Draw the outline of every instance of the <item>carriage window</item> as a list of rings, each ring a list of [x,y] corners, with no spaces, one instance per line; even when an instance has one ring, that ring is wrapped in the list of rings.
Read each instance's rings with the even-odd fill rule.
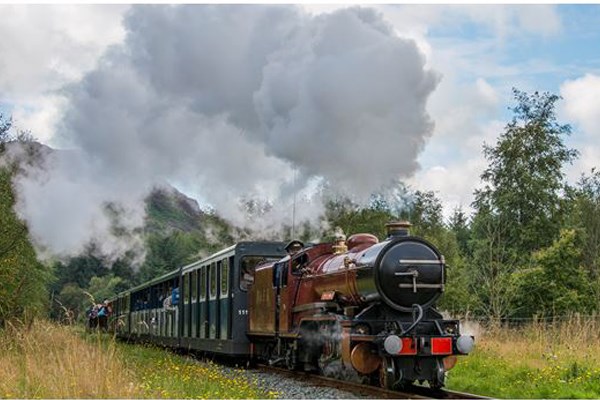
[[[167,296],[170,296],[170,294],[168,291],[168,287],[167,283],[163,283],[161,286],[161,300],[163,303],[164,305],[164,301]]]
[[[227,295],[228,293],[228,288],[229,268],[229,264],[228,259],[224,259],[221,264],[221,295]]]
[[[247,256],[241,259],[240,266],[240,289],[243,291],[247,291],[248,287],[254,282],[254,275],[256,267],[262,264],[277,261],[282,258],[279,256],[268,257],[266,256]]]
[[[200,299],[202,300],[206,300],[207,275],[207,268],[208,267],[204,266],[201,268],[200,281]]]
[[[191,287],[191,294],[192,302],[195,302],[197,298],[198,288],[198,284],[197,280],[198,270],[196,270],[191,273],[191,283],[190,281]]]
[[[190,274],[185,274],[183,277],[183,282],[180,294],[180,296],[185,304],[189,303],[188,295],[189,275]]]
[[[212,263],[210,266],[210,272],[209,276],[210,282],[209,294],[210,298],[212,298],[216,297],[217,287],[217,276],[216,278],[217,268],[216,263]]]
[[[161,291],[160,285],[155,285],[152,289],[152,308],[155,308],[162,307],[162,304],[159,299],[161,294],[160,289]]]
[[[143,296],[142,309],[145,310],[150,308],[150,288],[146,288],[143,292]]]

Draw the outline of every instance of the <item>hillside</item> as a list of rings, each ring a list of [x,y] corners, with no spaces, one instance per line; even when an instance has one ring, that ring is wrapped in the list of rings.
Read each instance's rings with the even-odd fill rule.
[[[146,231],[154,233],[177,230],[185,232],[190,232],[196,230],[201,229],[203,223],[207,221],[208,217],[199,207],[196,201],[186,196],[172,187],[155,189],[146,199],[146,210],[147,214],[146,223]]]
[[[145,231],[147,235],[167,236],[179,233],[196,236],[202,241],[198,252],[211,251],[234,243],[234,237],[243,236],[243,231],[229,223],[215,213],[203,211],[195,200],[182,193],[172,186],[159,188],[151,192],[146,199],[146,220]]]

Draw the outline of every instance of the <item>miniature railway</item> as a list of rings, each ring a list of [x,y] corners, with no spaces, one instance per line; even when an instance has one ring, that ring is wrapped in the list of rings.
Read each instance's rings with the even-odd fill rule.
[[[466,356],[473,350],[474,336],[461,333],[460,320],[446,319],[435,307],[445,288],[445,259],[436,247],[422,238],[410,235],[408,222],[387,223],[388,235],[383,242],[370,233],[356,233],[347,239],[339,234],[334,242],[305,245],[295,239],[290,242],[241,242],[121,293],[112,300],[114,315],[116,336],[176,349],[185,349],[218,357],[228,357],[243,363],[265,362],[270,365],[302,366],[309,370],[322,370],[325,376],[339,378],[339,382],[310,376],[311,382],[300,385],[316,392],[343,392],[354,398],[351,388],[363,397],[392,398],[476,398],[468,394],[447,392],[417,387],[409,393],[393,391],[397,382],[419,382],[433,388],[443,388],[447,372],[459,356]],[[380,382],[380,387],[350,385],[349,381],[368,383]],[[294,385],[289,392],[296,396]]]
[[[308,383],[314,386],[329,387],[351,393],[360,398],[395,399],[489,399],[489,397],[441,389],[436,390],[423,386],[414,385],[397,391],[380,388],[378,387],[354,382],[342,381],[305,372],[291,371],[286,369],[263,365],[257,367],[266,372],[279,374],[299,381],[303,383]]]

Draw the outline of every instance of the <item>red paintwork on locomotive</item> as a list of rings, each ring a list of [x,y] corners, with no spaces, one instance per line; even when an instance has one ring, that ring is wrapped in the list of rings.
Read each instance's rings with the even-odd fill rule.
[[[379,242],[375,236],[368,234],[358,234],[350,237],[347,242],[349,250],[336,254],[334,243],[318,244],[295,254],[286,261],[285,271],[288,283],[280,288],[280,307],[278,315],[276,310],[277,302],[277,289],[274,285],[273,268],[284,260],[274,263],[265,264],[256,268],[253,285],[249,288],[249,330],[251,334],[273,335],[277,330],[280,334],[292,334],[296,332],[301,319],[315,314],[315,310],[310,308],[311,304],[317,305],[323,302],[322,297],[325,293],[332,294],[344,305],[351,306],[360,304],[361,300],[356,284],[357,271],[361,256],[372,246]],[[300,273],[299,268],[305,269]],[[277,316],[278,325],[276,330]]]

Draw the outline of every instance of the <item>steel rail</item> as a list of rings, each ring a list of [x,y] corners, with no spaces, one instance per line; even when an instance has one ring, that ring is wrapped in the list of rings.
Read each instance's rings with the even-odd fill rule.
[[[359,395],[361,397],[365,397],[381,399],[490,399],[488,397],[472,394],[440,389],[436,390],[424,386],[412,385],[399,390],[391,390],[365,384],[349,381],[343,381],[336,379],[313,374],[309,372],[295,371],[291,371],[287,369],[260,364],[256,367],[268,373],[276,373],[318,386],[329,387]]]

